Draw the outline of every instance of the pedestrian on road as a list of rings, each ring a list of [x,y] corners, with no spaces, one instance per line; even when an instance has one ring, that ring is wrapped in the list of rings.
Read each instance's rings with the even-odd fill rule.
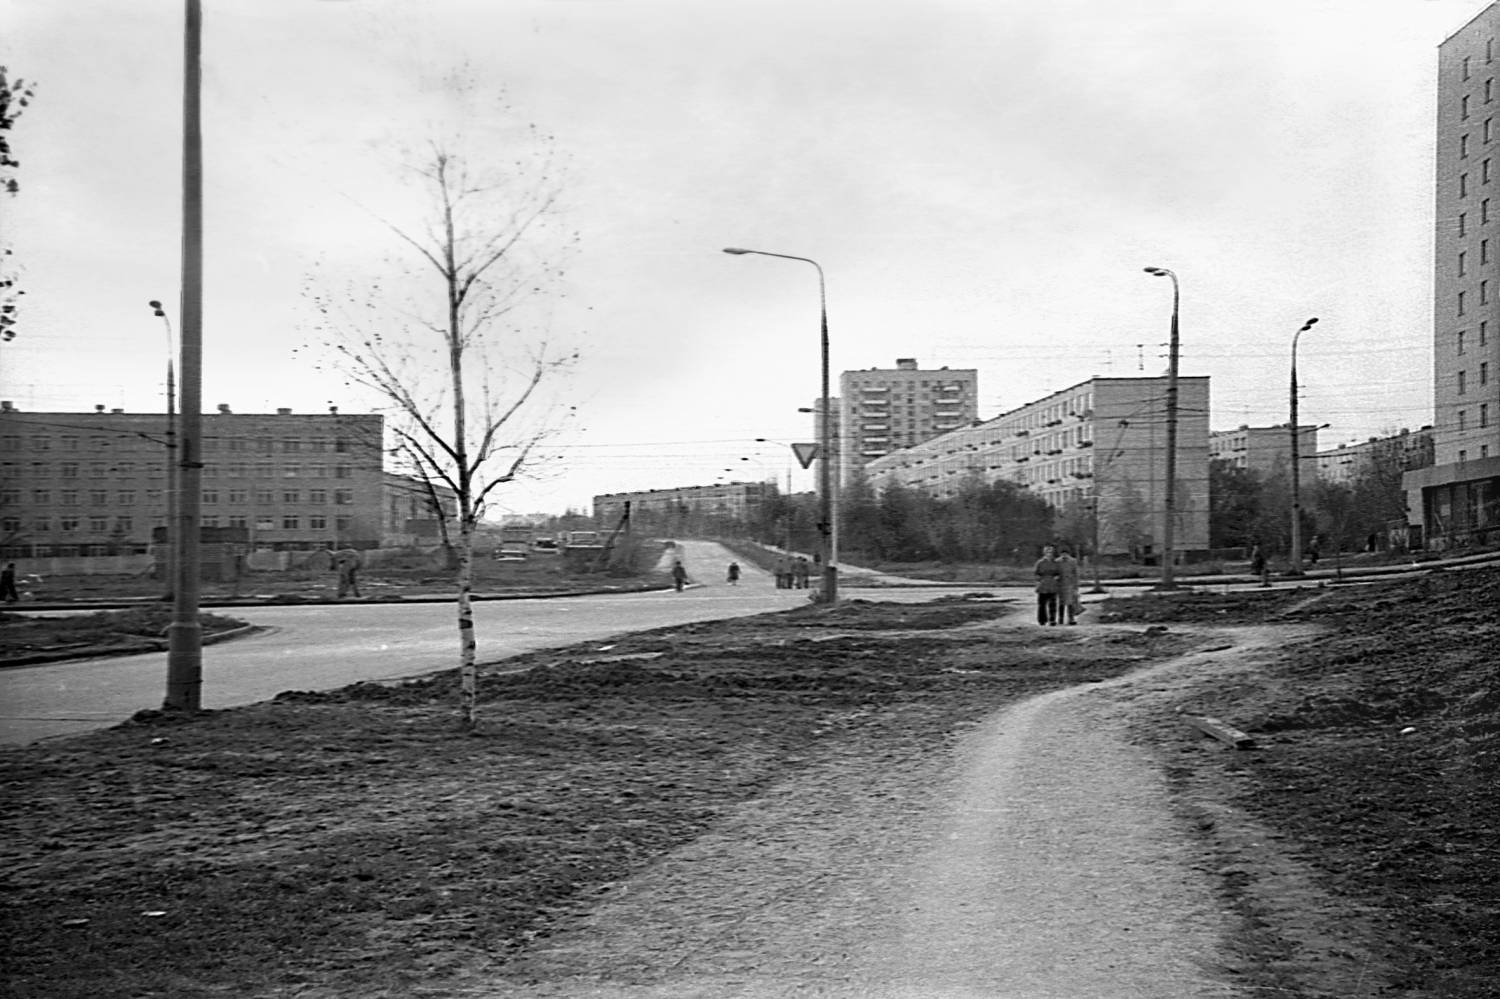
[[[1261,587],[1270,587],[1267,559],[1258,544],[1252,547],[1250,559],[1252,572],[1261,578]]]
[[[1077,614],[1082,610],[1079,587],[1079,564],[1067,549],[1062,549],[1057,558],[1059,570],[1058,612],[1060,624],[1065,617],[1067,625],[1076,625]]]
[[[806,589],[808,585],[810,570],[810,565],[807,559],[799,556],[796,560],[794,566],[794,575],[796,588],[801,589]]]
[[[1055,557],[1055,548],[1051,545],[1046,545],[1043,550],[1042,558],[1038,560],[1035,566],[1037,601],[1037,620],[1039,625],[1056,625],[1058,621],[1058,604],[1061,570]]]
[[[354,549],[343,549],[334,553],[333,564],[338,576],[338,587],[337,596],[341,599],[351,594],[357,598],[361,598],[357,578],[361,563],[360,553]]]
[[[776,582],[776,588],[781,589],[791,588],[792,576],[789,560],[785,557],[778,559],[775,564],[774,571]]]
[[[741,569],[737,562],[731,562],[728,567],[727,574],[727,581],[729,585],[734,586],[738,583],[741,573]]]
[[[14,562],[8,562],[0,572],[0,599],[7,603],[19,601],[19,595],[16,583],[16,570]]]
[[[682,562],[678,560],[674,562],[672,570],[672,576],[674,583],[675,590],[680,593],[684,588],[687,578],[687,574]]]

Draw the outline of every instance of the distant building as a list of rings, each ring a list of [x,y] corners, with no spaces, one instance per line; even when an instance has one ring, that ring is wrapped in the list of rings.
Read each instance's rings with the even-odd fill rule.
[[[968,425],[977,419],[978,374],[976,369],[920,369],[915,359],[901,358],[893,369],[871,369],[842,372],[839,382],[840,398],[837,402],[835,431],[840,459],[838,482],[846,482],[851,472],[876,459]]]
[[[287,408],[272,414],[233,414],[223,405],[218,413],[202,415],[201,527],[243,529],[251,548],[295,551],[328,547],[363,547],[436,541],[437,533],[430,492],[420,482],[383,471],[383,417],[376,415],[294,414]],[[164,414],[137,414],[97,407],[93,413],[26,413],[0,402],[0,555],[9,559],[146,553],[155,528],[166,525],[169,504],[167,420]],[[452,510],[452,493],[438,488],[442,502]]]
[[[1267,427],[1251,427],[1242,424],[1238,429],[1211,432],[1209,436],[1209,459],[1225,462],[1235,467],[1264,476],[1271,474],[1274,470],[1288,468],[1291,456],[1291,442],[1290,423]],[[1310,472],[1309,465],[1317,451],[1317,438],[1319,427],[1312,425],[1299,426],[1298,449],[1303,474]]]
[[[987,482],[1011,481],[1060,509],[1080,503],[1098,511],[1100,553],[1157,556],[1164,534],[1167,378],[1094,378],[1000,415],[872,460],[865,467],[865,475],[877,491],[895,482],[941,498],[954,496],[967,478],[977,476]],[[1209,378],[1179,377],[1174,544],[1180,553],[1208,549]]]
[[[1397,434],[1382,438],[1369,438],[1366,442],[1346,444],[1316,453],[1317,473],[1325,481],[1342,484],[1351,484],[1375,464],[1397,474],[1430,467],[1434,461],[1434,446],[1433,427],[1424,427],[1416,431],[1403,430]]]
[[[1500,268],[1500,125],[1496,46],[1500,28],[1500,4],[1492,4],[1439,46],[1436,136],[1436,215],[1434,301],[1434,465],[1405,475],[1408,523],[1419,527],[1429,546],[1439,547],[1471,540],[1483,542],[1500,539]]]
[[[678,487],[598,495],[593,498],[593,512],[596,525],[612,529],[624,516],[628,503],[632,521],[649,524],[664,530],[681,530],[717,519],[745,523],[757,517],[762,506],[776,491],[774,485],[766,482],[731,482],[712,485]]]

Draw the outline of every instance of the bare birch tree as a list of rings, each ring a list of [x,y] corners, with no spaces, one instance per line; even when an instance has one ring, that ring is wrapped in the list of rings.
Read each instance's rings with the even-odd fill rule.
[[[577,354],[550,343],[550,315],[565,258],[576,243],[576,234],[559,233],[558,202],[560,187],[549,141],[533,135],[539,151],[491,169],[435,143],[412,169],[430,203],[420,228],[383,220],[398,248],[379,278],[352,280],[336,294],[314,277],[309,293],[319,312],[322,337],[346,378],[379,394],[388,403],[390,451],[434,495],[443,486],[456,498],[456,541],[444,535],[456,556],[457,614],[462,721],[471,731],[478,723],[478,691],[472,593],[474,538],[487,502],[496,489],[534,471],[548,456],[546,445],[566,417],[567,407],[548,398],[555,377],[575,361]]]

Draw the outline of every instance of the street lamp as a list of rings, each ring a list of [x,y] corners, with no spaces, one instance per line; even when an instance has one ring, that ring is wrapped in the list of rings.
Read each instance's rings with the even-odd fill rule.
[[[202,18],[201,0],[185,0],[182,180],[180,337],[182,389],[178,466],[178,522],[169,528],[175,543],[176,572],[173,587],[173,615],[168,630],[168,674],[164,708],[196,712],[201,708],[202,664],[202,633],[199,621],[199,530],[201,507],[201,427],[203,236],[201,93],[201,52]]]
[[[173,333],[171,323],[160,301],[153,300],[148,303],[156,317],[162,319],[167,335],[166,414],[165,440],[166,456],[166,499],[165,534],[166,542],[165,577],[168,581],[167,593],[172,595],[177,573],[176,546],[177,487],[178,471],[177,466],[175,369],[173,359]]]
[[[799,261],[811,264],[817,271],[819,280],[821,325],[820,329],[821,377],[819,436],[818,444],[820,457],[819,480],[819,523],[820,555],[822,563],[822,583],[819,601],[828,604],[837,602],[837,567],[835,563],[837,546],[832,508],[831,462],[834,454],[831,444],[831,428],[829,390],[829,342],[824,273],[820,265],[810,258],[742,248],[725,248],[723,252],[734,255],[754,254]]]
[[[1170,329],[1168,380],[1166,395],[1166,455],[1162,568],[1159,589],[1174,590],[1174,531],[1176,488],[1176,455],[1178,388],[1179,324],[1180,291],[1177,276],[1169,269],[1157,267],[1145,267],[1145,272],[1154,276],[1165,276],[1171,278],[1173,289],[1173,305]]]
[[[1290,378],[1290,425],[1291,489],[1291,543],[1289,575],[1302,576],[1302,545],[1300,515],[1300,485],[1298,409],[1298,388],[1296,362],[1297,347],[1300,336],[1318,322],[1317,317],[1308,319],[1294,335],[1292,343]]]

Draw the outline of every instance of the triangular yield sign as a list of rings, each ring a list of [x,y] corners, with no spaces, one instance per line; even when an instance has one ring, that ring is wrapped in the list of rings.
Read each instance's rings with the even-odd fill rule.
[[[808,469],[817,456],[818,450],[818,445],[814,443],[793,443],[791,447],[802,468]]]

